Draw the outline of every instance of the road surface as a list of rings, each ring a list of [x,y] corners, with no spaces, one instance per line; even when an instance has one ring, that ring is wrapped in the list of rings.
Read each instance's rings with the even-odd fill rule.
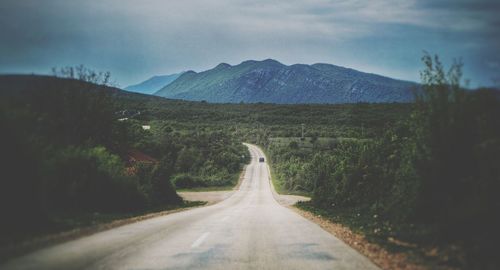
[[[252,158],[251,164],[248,165],[240,189],[224,201],[210,206],[189,210],[134,223],[40,250],[12,260],[0,265],[0,269],[223,269],[227,270],[244,269],[378,269],[374,264],[351,248],[315,224],[276,202],[271,191],[267,163],[258,163],[258,158],[264,156],[261,150],[255,146],[248,145]]]

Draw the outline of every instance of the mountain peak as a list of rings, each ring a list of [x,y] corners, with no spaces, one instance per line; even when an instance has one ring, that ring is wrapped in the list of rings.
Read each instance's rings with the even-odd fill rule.
[[[269,64],[276,64],[283,65],[283,64],[276,60],[269,58],[267,59],[266,59],[262,61],[261,62]]]
[[[270,58],[259,61],[257,60],[247,60],[240,63],[240,65],[255,64],[261,64],[272,65],[281,66],[285,66],[285,65],[276,60]]]
[[[253,64],[259,62],[255,60],[246,60],[242,62],[238,65]]]
[[[214,68],[217,69],[221,69],[233,67],[229,64],[227,63],[221,63],[219,64]]]

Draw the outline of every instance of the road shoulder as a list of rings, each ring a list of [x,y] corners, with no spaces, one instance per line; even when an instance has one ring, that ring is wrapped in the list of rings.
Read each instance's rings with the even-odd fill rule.
[[[30,239],[24,240],[16,243],[12,243],[4,246],[0,246],[0,263],[6,259],[22,255],[41,248],[50,246],[73,240],[122,226],[153,218],[189,210],[206,205],[206,202],[189,202],[187,207],[182,207],[135,216],[127,218],[123,218],[88,226],[80,227],[60,232],[37,236]]]
[[[399,253],[392,253],[377,244],[371,243],[362,235],[354,232],[347,227],[341,224],[333,222],[321,216],[305,210],[303,210],[293,206],[290,209],[307,219],[318,225],[325,230],[353,248],[354,249],[367,257],[374,263],[381,268],[386,270],[395,269],[414,270],[427,269],[426,267],[420,266],[410,262],[406,255]]]

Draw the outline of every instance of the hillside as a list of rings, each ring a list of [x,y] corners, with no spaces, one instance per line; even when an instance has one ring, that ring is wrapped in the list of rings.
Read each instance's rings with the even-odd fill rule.
[[[220,103],[255,103],[259,102],[285,104],[310,103],[328,103],[332,104],[368,102],[372,103],[405,102],[413,101],[413,90],[418,85],[411,82],[402,81],[328,64],[315,64],[311,65],[297,64],[288,66],[271,59],[261,61],[246,61],[234,66],[224,63],[219,64],[215,68],[198,73],[191,71],[186,72],[173,82],[155,93],[156,95],[169,98]]]
[[[385,125],[395,122],[409,113],[411,107],[406,104],[348,104],[328,105],[314,104],[292,105],[260,104],[216,104],[168,99],[156,96],[140,94],[109,87],[102,87],[107,91],[111,92],[114,100],[115,111],[141,111],[140,115],[136,116],[137,120],[146,122],[160,121],[169,125],[175,130],[190,130],[194,128],[206,128],[210,129],[238,131],[238,137],[249,136],[258,128],[265,129],[273,136],[300,136],[301,123],[306,123],[306,133],[316,133],[321,136],[350,136],[355,133],[360,133],[363,128],[365,136],[372,136],[381,132]],[[96,91],[95,86],[80,81],[43,76],[13,75],[11,76],[0,76],[0,105],[4,103],[12,105],[17,104],[25,106],[29,99],[57,95],[58,91],[52,93],[56,90],[70,90],[84,87],[90,91]]]
[[[182,73],[178,73],[174,74],[159,76],[154,76],[140,83],[133,85],[127,86],[124,90],[135,92],[146,94],[152,94],[156,92],[164,87],[168,85],[179,77]]]

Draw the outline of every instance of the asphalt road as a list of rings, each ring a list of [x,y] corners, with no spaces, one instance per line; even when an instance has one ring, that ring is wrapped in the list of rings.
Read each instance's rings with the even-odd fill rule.
[[[43,249],[7,262],[0,269],[228,269],[358,269],[379,269],[366,258],[315,224],[276,202],[271,191],[267,163],[258,163],[258,158],[264,156],[261,150],[252,145],[248,145],[252,156],[252,162],[247,167],[244,178],[239,190],[222,202],[209,206],[163,216],[127,225],[61,244]]]

